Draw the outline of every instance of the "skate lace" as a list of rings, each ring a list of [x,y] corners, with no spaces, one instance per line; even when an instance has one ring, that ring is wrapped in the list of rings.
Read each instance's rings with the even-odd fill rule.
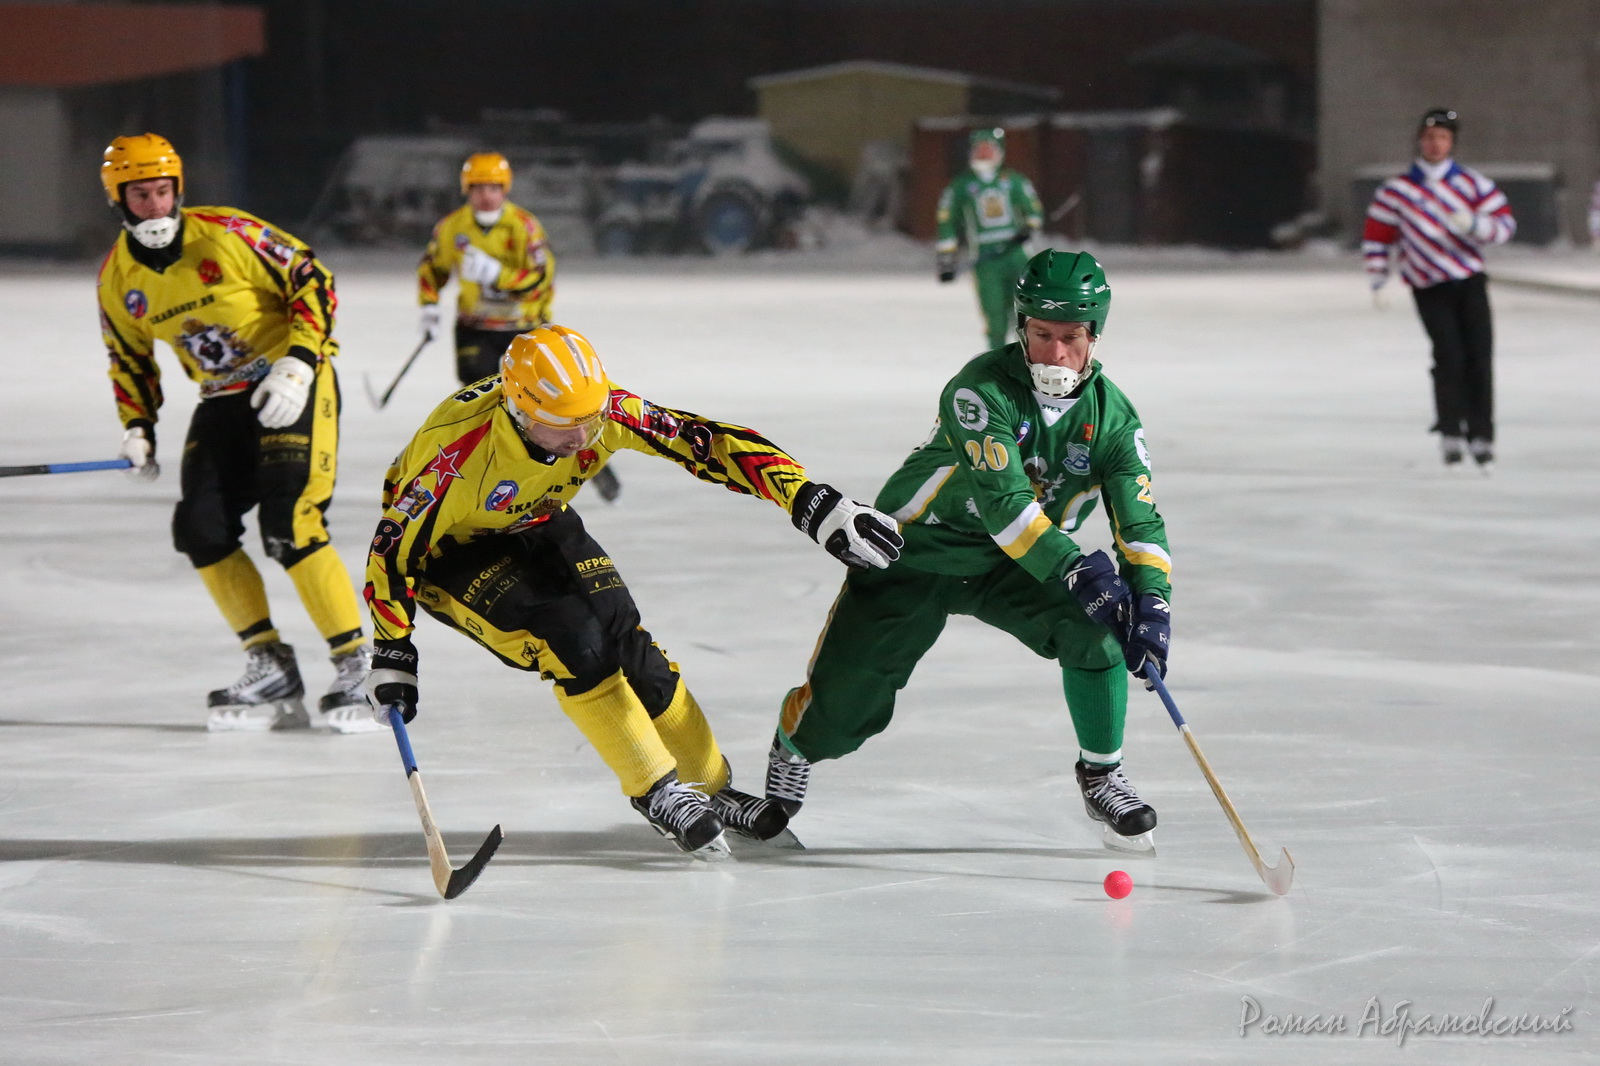
[[[249,649],[245,673],[224,691],[234,694],[239,694],[245,692],[282,669],[281,665],[269,649]]]
[[[769,769],[767,779],[767,791],[769,795],[782,798],[803,800],[807,791],[810,769],[810,762],[794,762],[774,754],[769,760]]]
[[[1088,791],[1088,795],[1096,801],[1114,817],[1118,817],[1144,805],[1135,790],[1119,767],[1109,771]]]
[[[693,824],[707,810],[707,801],[704,795],[694,789],[700,782],[680,782],[670,783],[657,790],[651,798],[649,805],[649,813],[652,819],[665,824],[677,831],[683,831]]]
[[[332,686],[333,690],[348,692],[357,692],[370,669],[370,650],[363,648],[335,659],[336,676]]]

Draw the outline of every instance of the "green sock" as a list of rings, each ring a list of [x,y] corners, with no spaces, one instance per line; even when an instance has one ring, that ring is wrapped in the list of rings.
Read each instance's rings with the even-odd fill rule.
[[[1063,689],[1080,748],[1084,753],[1104,757],[1093,761],[1119,762],[1124,733],[1128,687],[1128,675],[1123,665],[1119,663],[1099,670],[1063,667]]]

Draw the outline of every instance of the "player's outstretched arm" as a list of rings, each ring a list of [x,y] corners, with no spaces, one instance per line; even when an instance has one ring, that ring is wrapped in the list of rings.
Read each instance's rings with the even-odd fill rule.
[[[796,494],[792,517],[794,525],[847,565],[856,568],[885,568],[898,558],[904,542],[895,520],[871,507],[852,501],[830,485],[808,481]]]

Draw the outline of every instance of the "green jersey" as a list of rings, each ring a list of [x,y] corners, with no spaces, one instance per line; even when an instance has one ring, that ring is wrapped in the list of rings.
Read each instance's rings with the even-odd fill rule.
[[[936,252],[952,255],[963,242],[975,258],[981,260],[1004,254],[1018,247],[1016,238],[1025,231],[1038,231],[1043,225],[1043,207],[1031,183],[1023,174],[1004,168],[999,169],[992,180],[986,181],[969,167],[950,182],[941,195],[938,206]]]
[[[1099,502],[1104,502],[1123,576],[1134,593],[1170,594],[1170,561],[1163,521],[1154,502],[1150,461],[1139,416],[1126,396],[1106,377],[1097,361],[1075,398],[1054,399],[1035,392],[1020,346],[1014,342],[974,358],[948,383],[941,395],[937,423],[928,441],[911,453],[877,496],[876,506],[902,523],[905,545],[900,562],[915,569],[967,577],[987,573],[1007,556],[1040,581],[1061,578],[1082,552],[1071,537]]]

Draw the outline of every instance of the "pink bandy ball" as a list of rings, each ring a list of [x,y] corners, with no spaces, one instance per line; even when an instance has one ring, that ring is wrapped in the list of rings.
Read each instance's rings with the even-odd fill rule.
[[[1104,890],[1111,899],[1121,899],[1127,897],[1133,889],[1133,881],[1129,874],[1120,870],[1116,870],[1107,875],[1103,883]]]

